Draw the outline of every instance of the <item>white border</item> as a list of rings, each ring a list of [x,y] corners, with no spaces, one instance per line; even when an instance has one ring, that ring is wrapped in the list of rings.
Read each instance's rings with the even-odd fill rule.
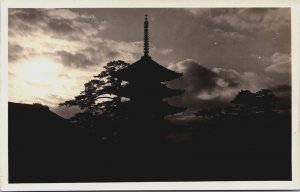
[[[299,46],[300,40],[299,36],[300,32],[300,0],[222,0],[212,0],[208,1],[202,0],[147,0],[58,0],[49,0],[45,1],[37,0],[1,0],[1,64],[0,71],[1,75],[0,120],[1,131],[0,138],[0,150],[1,156],[0,163],[0,178],[1,190],[8,191],[15,191],[68,190],[162,190],[241,190],[245,189],[250,190],[291,190],[300,189],[300,149],[299,151],[300,141],[299,130],[300,124],[299,117],[300,101],[299,92],[300,86],[299,82],[300,62],[300,51]],[[8,8],[47,8],[76,8],[80,7],[85,8],[93,8],[97,7],[102,8],[191,8],[242,7],[284,7],[291,8],[292,18],[292,99],[292,119],[292,177],[292,181],[263,181],[255,182],[251,181],[217,182],[160,182],[104,183],[64,183],[42,184],[8,184],[8,143],[7,122],[8,117],[7,113],[8,109],[7,105],[8,97],[8,85],[7,81],[8,71],[8,41],[7,43],[8,35],[7,31],[8,23]]]

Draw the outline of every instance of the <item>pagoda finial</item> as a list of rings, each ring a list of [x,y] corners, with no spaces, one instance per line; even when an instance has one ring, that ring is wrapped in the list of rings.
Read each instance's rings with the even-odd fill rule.
[[[147,18],[147,14],[145,15],[144,28],[144,56],[148,56],[149,54],[149,30],[148,28],[149,26]]]

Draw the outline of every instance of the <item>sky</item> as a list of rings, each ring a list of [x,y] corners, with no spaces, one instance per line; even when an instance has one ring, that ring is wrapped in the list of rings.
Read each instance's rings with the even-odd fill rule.
[[[280,98],[289,98],[291,93],[291,29],[290,8],[251,8],[173,9],[124,9],[94,8],[90,9],[9,9],[8,23],[9,81],[9,101],[25,103],[40,103],[49,106],[51,110],[67,118],[80,110],[76,108],[58,107],[59,103],[72,99],[84,89],[84,84],[102,71],[104,65],[110,61],[121,60],[132,63],[140,59],[143,54],[143,29],[144,15],[148,13],[150,40],[150,55],[153,60],[170,69],[184,74],[181,78],[167,83],[170,88],[185,89],[184,95],[168,99],[169,104],[187,107],[187,112],[179,118],[187,118],[200,109],[215,107],[228,104],[240,90],[245,89],[255,92],[261,89],[270,89]]]

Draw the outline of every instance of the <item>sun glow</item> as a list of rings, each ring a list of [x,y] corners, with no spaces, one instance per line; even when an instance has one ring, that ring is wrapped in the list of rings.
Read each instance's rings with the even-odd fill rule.
[[[36,59],[30,60],[23,64],[20,65],[22,65],[21,70],[19,74],[28,82],[30,83],[43,84],[51,83],[55,78],[61,72],[63,67],[61,65],[57,64],[46,58],[38,58]]]
[[[56,61],[46,57],[38,57],[25,60],[18,62],[9,64],[9,100],[13,102],[32,103],[36,102],[47,105],[50,107],[57,107],[58,103],[62,102],[73,97],[82,91],[84,83],[91,79],[91,78],[95,73],[98,69],[98,67],[89,69],[85,69],[85,73],[82,73],[82,69],[76,69],[67,67],[60,63],[56,62]]]
[[[20,101],[18,98],[23,98],[22,102],[30,103],[34,102],[38,102],[43,103],[42,99],[49,96],[61,93],[64,89],[60,85],[62,78],[60,77],[64,70],[63,66],[47,58],[40,57],[28,60],[18,63],[10,64],[9,69],[10,76],[9,78],[10,100]]]

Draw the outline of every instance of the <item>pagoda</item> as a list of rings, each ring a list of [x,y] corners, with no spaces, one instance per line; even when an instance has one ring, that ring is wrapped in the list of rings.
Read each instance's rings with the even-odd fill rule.
[[[184,90],[176,90],[168,88],[164,82],[173,80],[181,77],[183,73],[178,73],[174,71],[168,69],[159,64],[153,60],[149,55],[149,26],[147,18],[147,15],[145,15],[144,28],[144,46],[143,50],[144,54],[141,59],[132,64],[127,67],[116,72],[110,75],[116,78],[127,82],[129,82],[118,91],[118,95],[124,97],[129,98],[129,107],[127,111],[130,113],[130,117],[135,121],[144,121],[145,124],[162,120],[165,116],[174,114],[179,113],[185,111],[185,107],[178,107],[169,105],[164,99],[166,98],[180,95],[184,93]]]

